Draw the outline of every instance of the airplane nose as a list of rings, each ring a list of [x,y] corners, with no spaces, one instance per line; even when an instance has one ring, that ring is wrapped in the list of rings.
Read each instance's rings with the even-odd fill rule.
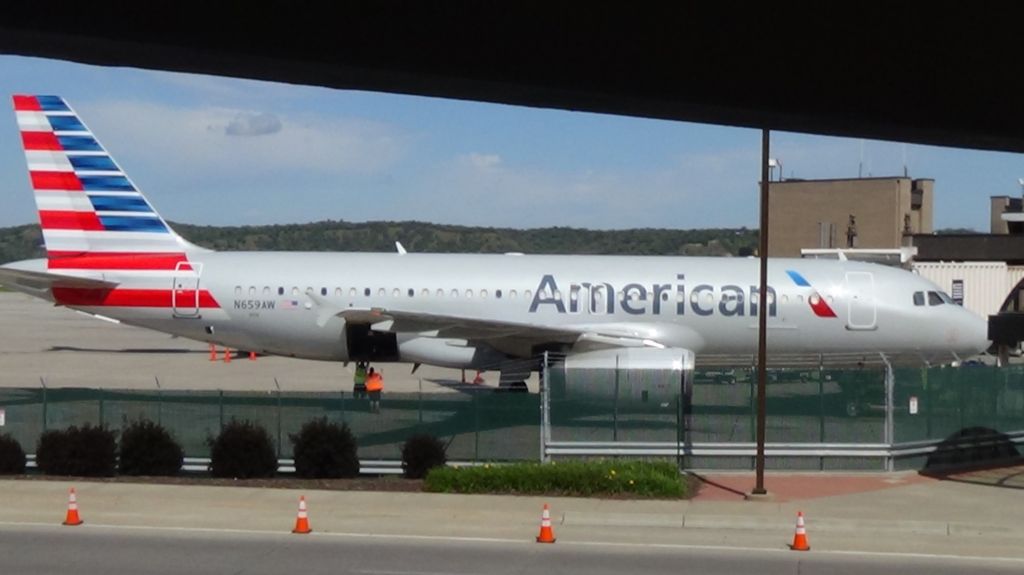
[[[966,314],[961,324],[961,336],[966,348],[973,350],[973,353],[979,353],[983,352],[989,348],[991,344],[988,334],[988,321],[965,310]]]

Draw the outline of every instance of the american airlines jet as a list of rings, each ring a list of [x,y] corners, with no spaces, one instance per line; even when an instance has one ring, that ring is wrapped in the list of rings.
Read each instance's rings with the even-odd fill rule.
[[[458,368],[502,370],[502,384],[523,380],[544,351],[553,351],[580,366],[598,368],[661,368],[687,371],[703,361],[749,366],[758,342],[758,260],[749,258],[437,254],[396,253],[216,252],[193,245],[175,233],[61,97],[17,95],[14,104],[48,257],[0,265],[0,281],[8,287],[84,312],[188,338],[261,353],[331,361],[403,362]],[[957,305],[933,283],[905,270],[851,261],[771,259],[767,297],[768,351],[774,365],[812,356],[821,361],[878,360],[942,363],[977,354],[988,346],[985,321]]]

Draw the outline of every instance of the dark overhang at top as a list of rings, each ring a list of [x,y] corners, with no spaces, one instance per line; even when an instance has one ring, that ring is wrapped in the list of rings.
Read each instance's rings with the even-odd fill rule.
[[[1024,151],[1024,109],[1017,86],[1023,52],[1015,17],[991,12],[991,7],[928,8],[887,4],[882,12],[860,5],[805,5],[806,13],[733,4],[727,14],[711,15],[690,7],[665,8],[638,3],[576,5],[511,3],[165,3],[73,3],[48,7],[24,2],[5,6],[0,19],[0,52],[71,60],[86,63],[182,71],[354,89],[381,91],[783,130],[1010,151]]]

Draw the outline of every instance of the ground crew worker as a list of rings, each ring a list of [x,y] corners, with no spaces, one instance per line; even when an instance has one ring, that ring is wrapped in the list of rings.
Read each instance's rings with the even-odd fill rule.
[[[372,413],[380,413],[380,401],[382,392],[384,387],[382,375],[371,367],[367,373],[365,385],[370,399],[370,407]]]
[[[354,378],[353,395],[357,398],[365,396],[367,392],[366,385],[365,385],[367,374],[367,366],[366,362],[359,361],[355,369]]]

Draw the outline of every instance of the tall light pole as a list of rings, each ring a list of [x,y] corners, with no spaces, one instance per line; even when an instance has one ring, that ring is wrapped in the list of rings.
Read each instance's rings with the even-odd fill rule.
[[[762,163],[760,209],[759,259],[760,269],[758,308],[758,342],[757,427],[756,438],[757,446],[755,462],[756,482],[751,494],[755,496],[766,496],[767,492],[764,486],[766,415],[766,338],[768,306],[768,291],[767,272],[768,268],[769,188],[769,168],[772,161],[769,157],[770,147],[770,131],[766,127],[762,132]]]

